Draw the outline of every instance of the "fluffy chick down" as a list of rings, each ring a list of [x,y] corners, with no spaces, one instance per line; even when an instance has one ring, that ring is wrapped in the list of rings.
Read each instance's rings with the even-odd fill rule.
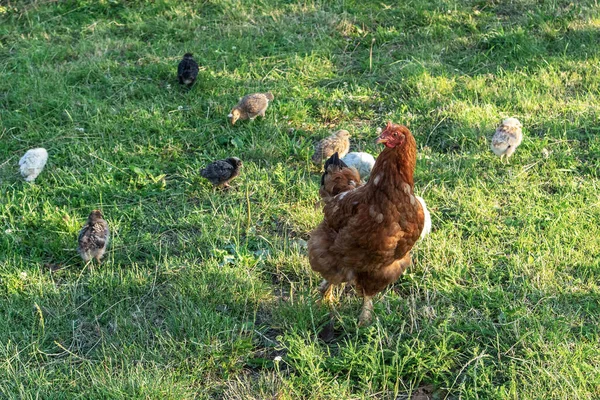
[[[21,174],[27,182],[33,182],[43,170],[46,164],[48,158],[48,154],[45,148],[36,148],[34,149],[28,150],[20,160],[19,162],[20,170]]]
[[[492,138],[491,147],[492,150],[497,156],[509,158],[516,150],[522,141],[522,124],[517,118],[506,118],[496,130],[496,131]]]
[[[372,169],[375,164],[375,158],[371,154],[363,152],[351,152],[344,156],[342,160],[348,167],[353,167],[357,169],[359,173],[362,180],[365,180],[370,174]]]
[[[229,187],[229,182],[239,175],[243,163],[238,157],[231,157],[230,158],[219,160],[207,165],[204,169],[200,171],[201,176],[207,179],[215,186]]]
[[[274,99],[273,93],[267,92],[265,93],[256,93],[247,95],[241,99],[228,116],[231,120],[231,124],[234,125],[239,120],[246,120],[248,119],[253,120],[258,116],[264,117],[270,101]]]
[[[314,149],[314,153],[312,157],[312,162],[317,165],[322,165],[324,161],[331,157],[333,154],[338,153],[339,158],[343,159],[348,153],[350,145],[349,139],[350,135],[347,130],[338,130],[329,136],[316,143]]]
[[[103,218],[101,211],[97,210],[93,210],[89,215],[87,222],[80,231],[78,239],[78,252],[85,262],[95,259],[100,262],[106,250],[109,241],[110,235],[108,224]]]
[[[183,58],[180,62],[178,66],[178,79],[180,84],[185,85],[189,87],[193,86],[197,78],[199,71],[199,67],[197,63],[194,59],[192,53],[186,53]]]

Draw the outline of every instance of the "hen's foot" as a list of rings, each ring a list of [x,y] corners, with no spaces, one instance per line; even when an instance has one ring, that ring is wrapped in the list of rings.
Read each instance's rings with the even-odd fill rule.
[[[319,284],[319,288],[318,289],[322,295],[331,287],[331,285],[326,279],[322,279],[324,280]]]
[[[326,280],[323,280],[319,286],[319,290],[322,295],[322,300],[321,298],[322,303],[327,304],[331,304],[335,301],[333,294],[333,285]]]

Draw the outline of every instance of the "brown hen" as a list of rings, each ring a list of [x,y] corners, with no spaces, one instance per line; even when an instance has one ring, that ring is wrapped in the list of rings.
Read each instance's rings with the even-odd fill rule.
[[[373,308],[372,297],[397,279],[411,264],[410,251],[419,237],[424,225],[424,215],[420,202],[415,198],[413,177],[416,164],[416,141],[407,127],[389,122],[377,141],[386,146],[377,159],[368,183],[360,186],[351,182],[355,176],[343,163],[329,159],[323,176],[320,193],[325,203],[323,221],[311,234],[308,244],[308,255],[312,269],[322,275],[324,280],[320,288],[325,299],[330,299],[332,286],[346,282],[352,283],[363,296],[363,304],[359,319],[361,326],[371,321]],[[345,186],[347,191],[340,191]]]

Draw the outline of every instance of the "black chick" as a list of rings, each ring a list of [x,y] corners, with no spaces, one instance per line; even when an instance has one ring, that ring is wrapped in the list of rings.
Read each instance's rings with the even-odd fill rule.
[[[79,233],[78,244],[78,252],[84,261],[87,262],[93,258],[101,264],[101,259],[106,250],[110,234],[108,224],[103,218],[101,211],[95,210],[90,213],[87,221]]]
[[[180,62],[178,66],[178,79],[180,84],[184,84],[188,87],[191,87],[195,82],[197,78],[199,70],[199,67],[197,63],[193,58],[192,53],[186,53],[183,58]]]
[[[226,159],[216,161],[208,165],[200,172],[201,176],[207,179],[215,186],[222,186],[225,188],[230,188],[229,182],[240,174],[240,170],[243,164],[239,158],[235,157],[231,157]]]

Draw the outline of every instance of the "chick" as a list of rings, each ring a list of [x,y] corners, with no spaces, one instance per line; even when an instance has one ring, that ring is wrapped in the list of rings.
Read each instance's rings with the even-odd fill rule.
[[[237,120],[245,120],[249,119],[253,120],[258,116],[264,117],[270,100],[271,102],[274,98],[273,94],[269,92],[264,93],[256,93],[245,96],[241,99],[228,116],[231,120],[231,124],[234,125]]]
[[[356,168],[358,171],[362,180],[369,176],[373,167],[375,163],[375,158],[370,154],[363,152],[351,152],[346,155],[342,160],[347,166]]]
[[[28,150],[20,160],[19,163],[21,175],[25,178],[25,181],[29,182],[33,182],[42,171],[44,168],[48,158],[48,154],[45,148],[36,148],[34,149]]]
[[[522,141],[522,124],[517,118],[505,118],[492,137],[491,148],[494,153],[502,159],[505,155],[508,163],[509,157],[513,154]]]
[[[95,259],[100,263],[103,256],[106,250],[110,235],[108,224],[103,218],[103,216],[100,210],[95,210],[90,213],[87,221],[79,233],[78,244],[78,252],[85,262]]]
[[[239,158],[235,157],[231,157],[226,159],[216,161],[208,165],[204,169],[200,171],[201,176],[207,179],[215,186],[221,186],[225,188],[230,188],[229,182],[240,174],[240,170],[243,164]]]
[[[314,149],[314,153],[312,157],[312,162],[317,165],[322,165],[324,161],[331,157],[331,156],[337,152],[340,158],[344,158],[348,152],[350,144],[349,139],[350,135],[348,131],[344,130],[338,130],[328,137],[323,139],[316,144]]]
[[[180,62],[178,66],[178,79],[180,84],[185,85],[189,87],[193,86],[197,78],[199,70],[199,67],[197,63],[193,58],[192,53],[186,53],[183,58]]]
[[[431,215],[427,208],[426,204],[423,198],[419,196],[415,196],[419,202],[420,202],[423,209],[424,217],[424,226],[422,231],[420,235],[421,240],[425,238],[431,231],[432,227]]]

